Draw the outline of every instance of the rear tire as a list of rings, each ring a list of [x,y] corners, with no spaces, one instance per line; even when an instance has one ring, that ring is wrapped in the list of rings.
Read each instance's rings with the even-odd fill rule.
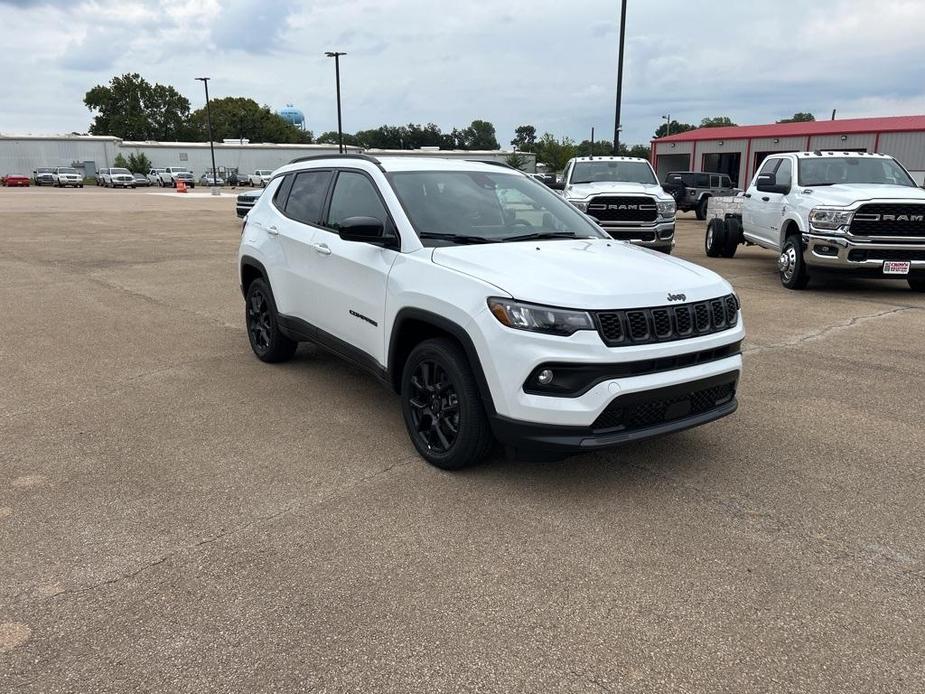
[[[708,197],[703,197],[697,206],[695,212],[697,220],[705,220],[707,216]]]
[[[786,240],[778,260],[778,268],[782,285],[786,288],[794,290],[801,290],[806,287],[809,279],[803,255],[801,236],[797,234],[791,234]]]
[[[925,292],[925,278],[909,278],[907,281],[911,290],[917,292]]]
[[[705,236],[705,251],[707,256],[712,257],[719,257],[724,249],[726,242],[726,224],[723,219],[715,218],[708,223]]]
[[[725,220],[725,229],[726,231],[724,244],[722,248],[721,255],[726,258],[733,258],[742,239],[742,230],[740,221],[733,216]]]
[[[418,452],[429,463],[444,470],[455,470],[480,462],[488,453],[494,441],[477,386],[466,355],[456,343],[446,338],[424,340],[412,350],[404,365],[401,384],[402,414],[411,440]]]
[[[248,287],[246,297],[245,321],[250,344],[256,356],[261,360],[268,363],[277,363],[286,361],[292,358],[298,346],[297,342],[285,336],[280,330],[278,314],[272,292],[264,279],[255,279]]]

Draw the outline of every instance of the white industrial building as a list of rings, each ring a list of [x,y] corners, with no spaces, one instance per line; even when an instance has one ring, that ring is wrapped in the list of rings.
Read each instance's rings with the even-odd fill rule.
[[[197,142],[142,142],[124,141],[116,137],[75,135],[67,136],[24,136],[0,135],[0,174],[20,173],[29,175],[38,167],[74,166],[83,171],[85,176],[93,176],[99,169],[113,166],[116,156],[121,153],[127,160],[130,154],[145,154],[154,167],[185,166],[197,177],[210,170],[212,165],[209,143]],[[283,144],[239,142],[235,140],[215,144],[215,163],[220,173],[235,171],[246,174],[259,169],[274,169],[299,157],[337,152],[337,146],[325,144]],[[504,162],[513,152],[502,150],[480,151],[446,150],[425,148],[417,150],[368,150],[371,155],[431,156],[498,161]],[[517,152],[525,162],[525,171],[535,171],[535,155]],[[350,152],[363,152],[359,147],[347,147]]]
[[[728,174],[735,185],[744,188],[769,153],[824,150],[859,151],[892,155],[906,167],[920,186],[925,182],[925,116],[890,117],[785,123],[763,125],[702,128],[652,140],[652,162],[662,182],[670,171],[714,172]]]

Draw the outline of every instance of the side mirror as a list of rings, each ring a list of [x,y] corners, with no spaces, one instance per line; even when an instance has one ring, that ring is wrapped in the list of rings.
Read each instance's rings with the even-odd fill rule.
[[[338,229],[338,233],[341,239],[348,241],[374,243],[382,243],[385,239],[384,226],[382,221],[376,218],[361,216],[347,218],[343,220]]]
[[[785,193],[789,191],[783,186],[777,184],[776,178],[776,174],[762,174],[757,177],[756,186],[757,190],[761,192],[778,193]]]
[[[556,182],[551,182],[547,184],[550,189],[556,190],[560,190],[560,191],[565,189],[565,181],[554,181]]]

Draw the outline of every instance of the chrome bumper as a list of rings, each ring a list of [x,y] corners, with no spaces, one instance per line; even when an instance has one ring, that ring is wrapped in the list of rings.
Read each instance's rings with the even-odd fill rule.
[[[890,260],[910,261],[912,271],[925,270],[925,241],[918,243],[860,242],[841,236],[827,236],[811,233],[802,233],[802,239],[805,250],[803,255],[806,266],[837,269],[877,270],[882,268],[884,262]],[[920,256],[920,260],[909,256]],[[865,257],[869,254],[875,257]]]
[[[603,230],[618,240],[623,240],[633,244],[649,248],[673,248],[675,244],[675,221],[671,220],[652,224],[641,225],[629,223],[606,223],[596,222]],[[651,235],[652,239],[644,240],[642,235]]]

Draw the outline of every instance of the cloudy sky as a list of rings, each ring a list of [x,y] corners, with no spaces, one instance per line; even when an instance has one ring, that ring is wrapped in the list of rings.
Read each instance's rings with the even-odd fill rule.
[[[292,102],[304,110],[315,133],[336,128],[333,67],[324,50],[347,50],[342,66],[345,131],[382,125],[433,121],[447,130],[479,118],[493,121],[505,146],[519,123],[533,123],[539,130],[584,140],[593,125],[599,134],[612,135],[619,15],[619,0],[179,0],[0,0],[0,44],[3,48],[0,134],[85,132],[92,117],[81,102],[86,90],[118,73],[138,72],[150,81],[174,85],[198,107],[204,101],[197,75],[210,75],[212,96],[249,96],[276,109]],[[836,107],[840,117],[925,113],[925,82],[922,77],[925,0],[779,0],[772,3],[720,0],[629,0],[624,91],[624,141],[646,143],[666,112],[681,121],[698,122],[703,116],[728,115],[739,123],[765,123],[804,110],[826,119]]]

